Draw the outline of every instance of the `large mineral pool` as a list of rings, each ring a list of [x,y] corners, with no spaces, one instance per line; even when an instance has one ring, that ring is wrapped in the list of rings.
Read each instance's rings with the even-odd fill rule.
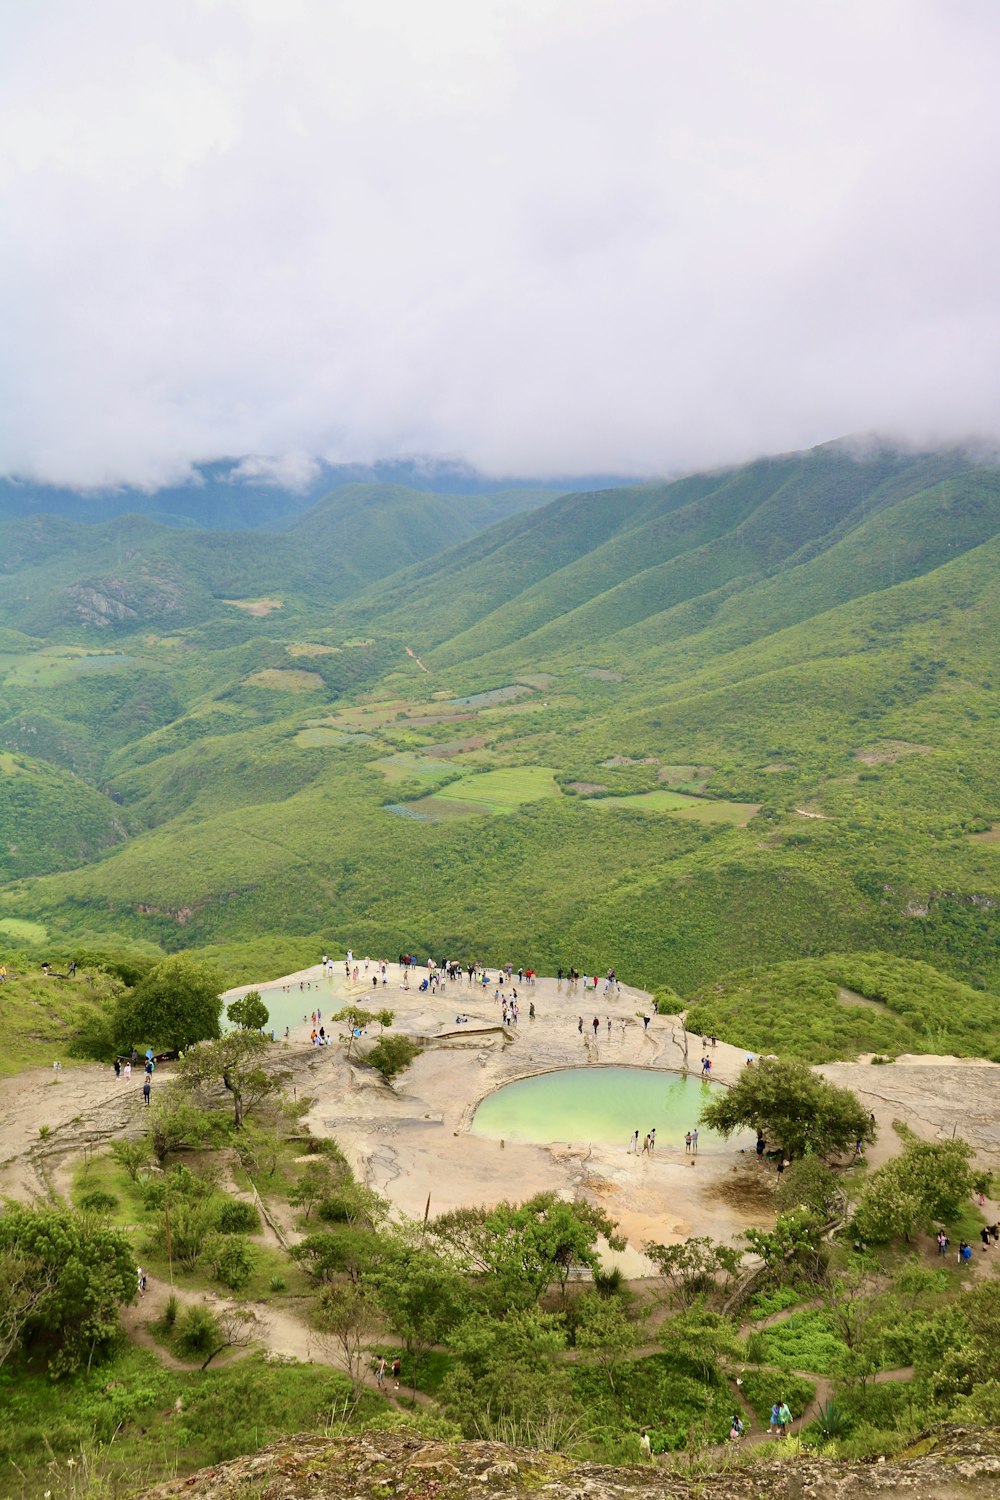
[[[655,1126],[657,1148],[683,1150],[685,1133],[698,1127],[701,1148],[719,1148],[722,1138],[697,1123],[703,1105],[711,1097],[712,1086],[697,1077],[630,1067],[565,1068],[508,1083],[483,1099],[476,1111],[470,1128],[474,1134],[517,1142],[620,1145],[626,1148],[635,1129],[639,1131],[640,1149],[644,1136]]]

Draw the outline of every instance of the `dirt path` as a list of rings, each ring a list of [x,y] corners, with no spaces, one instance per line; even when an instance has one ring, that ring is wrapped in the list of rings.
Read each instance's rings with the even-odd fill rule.
[[[271,1357],[321,1365],[349,1374],[346,1361],[334,1347],[306,1323],[287,1310],[268,1303],[251,1304],[258,1320],[251,1345],[234,1348],[225,1358],[227,1365],[246,1357],[258,1347]],[[121,1310],[121,1322],[130,1341],[153,1353],[162,1365],[171,1370],[190,1372],[199,1368],[200,1359],[182,1360],[156,1340],[149,1326],[162,1318],[170,1295],[174,1295],[182,1307],[202,1306],[219,1316],[234,1308],[234,1300],[212,1292],[195,1291],[159,1280],[148,1280],[145,1294]],[[391,1382],[380,1392],[390,1405],[402,1409],[411,1404],[431,1406],[433,1400],[422,1392],[406,1387],[396,1394],[392,1388]],[[366,1366],[360,1374],[361,1383],[371,1390],[380,1390],[374,1370]]]

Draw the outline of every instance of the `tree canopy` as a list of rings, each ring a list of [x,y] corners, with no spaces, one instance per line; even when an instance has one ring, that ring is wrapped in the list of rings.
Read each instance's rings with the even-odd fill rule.
[[[873,1141],[874,1131],[869,1114],[851,1091],[833,1085],[801,1063],[774,1059],[762,1059],[751,1068],[745,1068],[735,1086],[720,1092],[702,1109],[701,1122],[727,1137],[742,1128],[761,1128],[769,1141],[794,1158],[812,1153],[824,1156],[847,1150],[859,1140]]]
[[[183,1051],[198,1041],[217,1038],[220,1033],[222,975],[214,966],[177,955],[164,960],[153,968],[132,991],[122,997],[116,1009],[116,1027],[120,1046],[125,1047],[147,1044],[166,1051]]]
[[[12,1287],[22,1311],[17,1328],[0,1328],[11,1348],[37,1337],[45,1337],[52,1345],[50,1367],[55,1375],[72,1371],[113,1342],[119,1333],[118,1309],[135,1295],[137,1280],[133,1251],[126,1236],[95,1219],[62,1208],[25,1206],[9,1201],[0,1217],[0,1265],[4,1268],[8,1302]]]
[[[272,1044],[259,1031],[235,1030],[213,1040],[203,1042],[184,1057],[178,1075],[188,1083],[196,1085],[219,1083],[232,1095],[235,1127],[242,1127],[244,1114],[280,1087],[281,1078],[262,1065]]]
[[[268,1009],[257,990],[253,988],[243,996],[231,1002],[227,1008],[228,1019],[235,1025],[245,1030],[262,1031],[267,1025],[270,1017]]]

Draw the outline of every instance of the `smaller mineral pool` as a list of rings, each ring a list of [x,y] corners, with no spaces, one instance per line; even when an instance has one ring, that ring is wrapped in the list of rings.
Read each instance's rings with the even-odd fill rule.
[[[486,1097],[477,1108],[471,1128],[473,1134],[519,1142],[626,1145],[637,1128],[641,1142],[649,1130],[655,1127],[657,1148],[683,1150],[685,1133],[698,1127],[700,1148],[717,1149],[723,1144],[721,1137],[697,1123],[703,1106],[711,1096],[712,1086],[697,1077],[630,1067],[568,1068],[523,1079],[504,1086]]]

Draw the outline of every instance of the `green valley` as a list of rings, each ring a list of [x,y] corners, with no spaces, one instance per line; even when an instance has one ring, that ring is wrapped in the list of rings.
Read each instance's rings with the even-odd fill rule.
[[[915,455],[832,446],[674,483],[559,497],[475,531],[473,503],[382,488],[365,498],[342,489],[277,535],[171,532],[169,557],[154,522],[136,517],[109,528],[13,521],[0,600],[0,742],[20,766],[23,850],[7,864],[0,921],[41,925],[50,945],[125,941],[160,952],[211,945],[238,976],[240,944],[262,938],[393,952],[403,949],[616,970],[638,983],[689,994],[742,969],[874,949],[932,967],[974,991],[1000,989],[1000,871],[990,830],[1000,826],[1000,773],[994,747],[1000,699],[994,648],[1000,617],[1000,472],[959,452]],[[107,611],[80,604],[100,568]]]

